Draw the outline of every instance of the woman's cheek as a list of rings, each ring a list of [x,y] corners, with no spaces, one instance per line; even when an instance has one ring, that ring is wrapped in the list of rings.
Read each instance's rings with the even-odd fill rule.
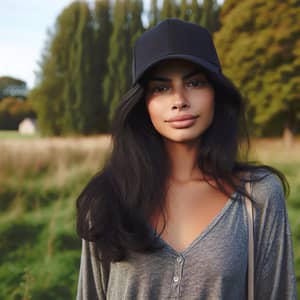
[[[152,121],[153,122],[157,122],[161,118],[162,108],[160,104],[157,100],[153,99],[150,99],[147,104],[147,108],[150,118]]]

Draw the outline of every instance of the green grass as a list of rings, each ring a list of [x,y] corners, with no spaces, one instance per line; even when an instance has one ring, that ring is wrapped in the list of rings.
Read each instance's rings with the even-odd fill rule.
[[[38,133],[36,134],[29,135],[21,134],[17,131],[13,130],[0,130],[0,140],[5,140],[16,139],[20,140],[21,139],[27,140],[28,139],[34,139],[40,137]]]
[[[10,300],[23,299],[75,299],[76,288],[81,247],[80,241],[76,234],[75,217],[75,200],[91,176],[102,167],[106,152],[99,141],[95,139],[93,147],[89,147],[89,143],[81,139],[71,140],[55,140],[43,141],[42,145],[16,141],[11,141],[7,144],[0,146],[1,153],[0,162],[0,237],[0,299]]]

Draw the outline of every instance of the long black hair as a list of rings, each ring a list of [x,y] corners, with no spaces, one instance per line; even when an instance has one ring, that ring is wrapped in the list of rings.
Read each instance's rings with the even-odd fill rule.
[[[113,147],[112,152],[103,169],[93,177],[77,199],[77,232],[80,237],[96,243],[103,262],[106,266],[111,262],[125,260],[130,251],[145,252],[159,249],[154,232],[150,229],[149,220],[155,213],[161,212],[165,217],[164,204],[167,188],[167,180],[170,174],[170,162],[160,135],[153,127],[146,107],[145,100],[146,88],[142,81],[130,89],[121,101],[116,111],[112,128],[112,137]],[[282,182],[285,192],[288,190],[288,184],[283,174],[271,167],[248,162],[247,158],[249,146],[249,141],[242,98],[236,89],[234,94],[229,94],[214,82],[212,83],[215,93],[215,108],[214,117],[211,125],[201,137],[201,146],[199,142],[197,162],[208,183],[213,179],[218,189],[228,196],[231,196],[224,184],[245,195],[243,184],[238,183],[247,180],[245,174],[260,168],[267,169],[276,174]]]

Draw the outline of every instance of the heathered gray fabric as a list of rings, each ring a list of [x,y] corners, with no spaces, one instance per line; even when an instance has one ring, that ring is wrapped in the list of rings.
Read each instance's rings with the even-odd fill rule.
[[[141,300],[172,299],[195,300],[240,300],[247,299],[247,258],[248,228],[246,208],[243,203],[241,195],[235,193],[206,229],[193,242],[189,247],[179,254],[161,239],[164,248],[157,253],[149,254],[142,254],[132,253],[127,261],[110,264],[109,273],[105,273],[100,263],[95,257],[96,249],[93,244],[83,240],[81,262],[78,285],[77,300]],[[252,185],[252,192],[255,200],[254,207],[255,271],[255,300],[296,300],[296,284],[293,261],[292,241],[282,188],[275,176],[271,175],[259,182]]]

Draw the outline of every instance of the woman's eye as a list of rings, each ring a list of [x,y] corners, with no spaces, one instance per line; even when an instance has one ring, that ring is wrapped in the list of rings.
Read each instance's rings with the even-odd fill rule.
[[[187,82],[187,86],[190,87],[201,87],[206,85],[207,83],[207,81],[203,79],[193,79],[195,80],[191,80]]]
[[[150,93],[153,94],[163,93],[167,91],[168,91],[168,87],[166,86],[156,86],[151,88],[150,89]]]

